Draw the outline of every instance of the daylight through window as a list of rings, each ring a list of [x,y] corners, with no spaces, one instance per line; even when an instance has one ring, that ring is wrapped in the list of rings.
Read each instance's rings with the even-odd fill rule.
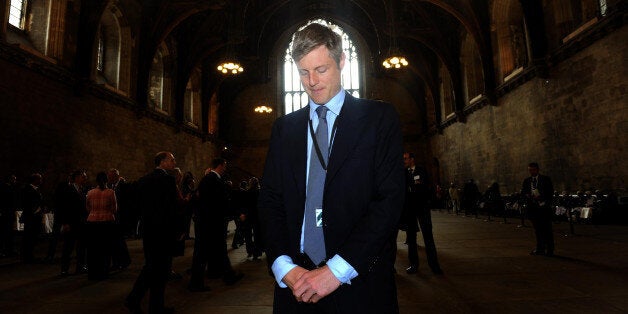
[[[345,32],[339,27],[324,20],[321,19],[308,22],[308,25],[312,23],[318,23],[330,26],[335,31],[341,35],[343,50],[345,54],[345,65],[341,74],[341,81],[345,90],[355,97],[360,97],[360,79],[358,54],[356,48],[351,40]],[[284,85],[284,114],[290,113],[304,107],[308,104],[308,97],[301,84],[299,74],[296,65],[293,61],[290,54],[290,47],[287,47],[283,65]]]

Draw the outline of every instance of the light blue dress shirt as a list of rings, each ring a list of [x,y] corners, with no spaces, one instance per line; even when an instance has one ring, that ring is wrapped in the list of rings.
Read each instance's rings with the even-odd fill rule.
[[[341,283],[350,284],[352,279],[358,275],[356,270],[340,256],[337,254],[328,260],[326,264]],[[332,128],[342,108],[345,97],[345,89],[341,89],[325,106],[329,109],[326,116],[328,128],[328,140],[330,144],[330,154],[333,147],[333,139]],[[281,281],[288,272],[297,266],[288,255],[280,255],[273,263],[271,267],[276,280],[280,287],[285,288],[288,286]],[[307,156],[306,185],[309,178],[309,167],[313,142],[310,133],[308,125],[307,134]],[[309,102],[310,114],[309,114],[313,129],[316,129],[319,123],[316,109],[319,105],[315,104],[310,100]],[[302,225],[301,241],[300,248],[303,253],[303,227]]]

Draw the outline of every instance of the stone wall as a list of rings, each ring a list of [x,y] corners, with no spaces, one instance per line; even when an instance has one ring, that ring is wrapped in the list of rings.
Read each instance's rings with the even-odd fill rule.
[[[440,162],[443,181],[455,181],[460,185],[469,178],[476,179],[482,192],[494,180],[502,185],[502,193],[518,192],[522,180],[527,175],[527,164],[532,161],[540,162],[541,171],[552,177],[556,190],[573,192],[579,190],[610,189],[625,193],[628,170],[626,148],[628,144],[628,54],[628,27],[624,26],[563,62],[552,66],[547,79],[536,78],[501,97],[496,106],[486,106],[468,116],[466,123],[456,123],[446,128],[441,135],[434,135],[430,140],[434,155]]]
[[[135,180],[154,167],[153,158],[156,152],[167,149],[174,153],[179,167],[184,171],[191,171],[199,179],[216,153],[214,145],[208,141],[203,141],[200,137],[177,129],[174,125],[137,113],[132,104],[123,106],[95,96],[88,91],[76,95],[72,85],[4,60],[0,59],[0,107],[2,111],[0,118],[0,135],[2,151],[0,155],[0,175],[17,174],[20,182],[24,182],[26,176],[33,172],[42,172],[45,180],[43,188],[44,193],[51,193],[55,185],[66,177],[68,173],[77,168],[86,169],[92,183],[97,172],[116,166],[127,180]]]

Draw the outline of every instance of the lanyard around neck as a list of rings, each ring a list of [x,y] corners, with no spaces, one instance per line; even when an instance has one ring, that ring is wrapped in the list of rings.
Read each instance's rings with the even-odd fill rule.
[[[315,134],[313,127],[312,121],[310,118],[309,123],[309,129],[317,157],[323,169],[323,170],[327,171],[327,165],[324,160],[322,153],[317,140]],[[334,141],[337,128],[337,122],[339,117],[336,117],[336,118],[332,127],[332,132],[331,139],[328,146],[327,156],[329,157],[332,146]]]

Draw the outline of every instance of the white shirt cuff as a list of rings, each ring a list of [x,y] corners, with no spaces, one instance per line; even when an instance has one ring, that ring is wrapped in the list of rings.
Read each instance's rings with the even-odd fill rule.
[[[279,287],[283,288],[287,288],[287,286],[282,280],[286,275],[290,271],[297,266],[288,255],[281,255],[272,263],[271,269],[275,277],[276,282],[278,283]]]
[[[329,260],[328,260],[326,264],[337,279],[342,283],[347,284],[351,284],[351,279],[352,279],[358,276],[358,274],[356,270],[340,256],[336,254]]]

